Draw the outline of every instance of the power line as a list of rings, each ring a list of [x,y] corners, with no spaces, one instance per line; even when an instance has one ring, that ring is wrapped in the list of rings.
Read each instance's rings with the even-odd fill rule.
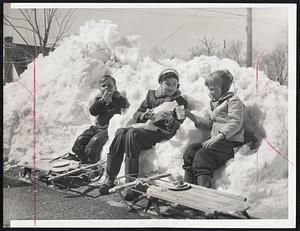
[[[178,32],[181,28],[195,17],[199,12],[198,10],[195,14],[194,14],[182,24],[173,32],[159,43],[155,46],[153,47],[155,48],[159,47],[161,45],[169,39]]]
[[[237,14],[229,12],[227,12],[216,10],[203,9],[199,9],[199,10],[211,12],[219,13],[223,14],[236,16],[243,17],[247,17],[247,15]]]
[[[267,23],[259,19],[255,18],[252,19],[260,23],[268,26],[281,31],[287,34],[289,33],[287,31],[283,29],[278,26],[275,26]]]
[[[240,29],[240,27],[244,26],[244,24],[240,24],[240,25],[234,27],[222,34],[217,36],[216,38],[220,38],[222,36],[226,35],[231,32],[233,31],[237,31],[235,30]]]
[[[134,14],[138,15],[147,16],[151,15],[154,16],[164,16],[171,17],[169,16],[176,17],[185,17],[191,15],[189,14],[180,14],[163,12],[139,11],[128,10],[108,9],[81,9],[83,10],[100,11],[116,13],[123,14],[127,14],[134,15]],[[229,19],[233,19],[236,17],[224,17],[220,16],[202,15],[198,14],[197,17],[217,18]]]
[[[212,12],[219,13],[223,14],[232,15],[243,17],[247,17],[247,15],[238,14],[227,12],[215,10],[201,9],[200,10]],[[256,18],[251,18],[254,20],[268,26],[272,27],[272,28],[280,30],[284,32],[285,33],[289,33],[278,26],[270,25],[272,24],[267,23],[264,21],[260,19],[259,20],[256,16]]]

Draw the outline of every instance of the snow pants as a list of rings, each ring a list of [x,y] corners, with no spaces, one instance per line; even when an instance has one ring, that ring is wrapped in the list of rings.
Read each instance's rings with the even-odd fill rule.
[[[138,163],[138,159],[141,151],[144,150],[150,149],[157,143],[167,138],[159,131],[153,131],[140,128],[121,128],[118,129],[112,142],[110,146],[108,155],[107,156],[107,174],[110,179],[114,180],[118,174],[120,170],[124,155],[126,152],[126,158],[130,160],[137,160],[137,161],[130,161],[138,165]],[[138,172],[138,166],[135,166],[130,167]]]
[[[233,148],[243,145],[243,143],[225,140],[221,140],[214,144],[210,147],[206,148],[202,147],[202,142],[189,145],[185,152],[183,156],[183,169],[188,171],[192,171],[195,177],[202,175],[208,175],[212,177],[215,170],[216,170],[223,165],[230,159],[234,157],[234,152]]]
[[[76,140],[72,148],[72,150],[78,157],[81,161],[83,163],[91,163],[89,164],[95,163],[100,160],[100,156],[103,146],[104,146],[108,139],[108,133],[107,128],[103,128],[96,126],[91,126],[81,134]]]

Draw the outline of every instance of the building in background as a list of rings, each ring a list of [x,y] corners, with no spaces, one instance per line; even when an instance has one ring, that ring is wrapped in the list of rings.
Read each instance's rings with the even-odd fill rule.
[[[4,85],[17,79],[19,79],[20,75],[27,69],[27,65],[32,62],[34,58],[36,58],[41,51],[41,47],[37,46],[22,44],[13,43],[13,37],[9,36],[8,36],[4,38],[4,52],[3,79],[3,83]],[[46,48],[47,54],[51,51],[50,48]]]

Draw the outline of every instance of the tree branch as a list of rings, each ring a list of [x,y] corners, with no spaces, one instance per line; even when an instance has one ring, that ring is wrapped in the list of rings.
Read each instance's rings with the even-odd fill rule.
[[[37,13],[36,9],[33,9],[34,15],[34,20],[37,33],[39,36],[40,38],[41,36],[39,35],[41,35],[38,24],[37,19]]]
[[[25,43],[27,45],[29,45],[27,41],[26,40],[14,25],[4,16],[4,20],[7,21],[7,22],[17,33],[22,39]]]
[[[23,29],[28,31],[33,32],[32,29],[26,28],[26,27],[14,25],[16,28]],[[5,22],[2,24],[12,27],[12,25]]]

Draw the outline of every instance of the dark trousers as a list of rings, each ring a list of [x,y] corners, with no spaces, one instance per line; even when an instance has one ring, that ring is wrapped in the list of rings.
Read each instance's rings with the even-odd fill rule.
[[[96,126],[91,126],[81,134],[76,140],[72,148],[72,151],[77,154],[80,160],[84,163],[95,163],[100,160],[100,155],[103,147],[107,141],[108,139],[108,133],[107,128],[103,128]]]
[[[230,141],[222,140],[214,144],[210,147],[206,148],[202,147],[202,143],[196,143],[189,145],[185,152],[183,156],[183,169],[188,170],[193,172],[195,176],[204,175],[208,175],[213,176],[214,171],[223,165],[230,159],[234,157],[234,152],[233,148],[243,145],[239,142]]]
[[[107,171],[108,177],[114,179],[118,175],[123,159],[125,152],[127,158],[132,159],[139,158],[140,152],[143,150],[151,149],[155,144],[167,138],[159,131],[152,131],[140,128],[121,128],[118,129],[112,142],[110,146],[108,155],[107,156]]]

